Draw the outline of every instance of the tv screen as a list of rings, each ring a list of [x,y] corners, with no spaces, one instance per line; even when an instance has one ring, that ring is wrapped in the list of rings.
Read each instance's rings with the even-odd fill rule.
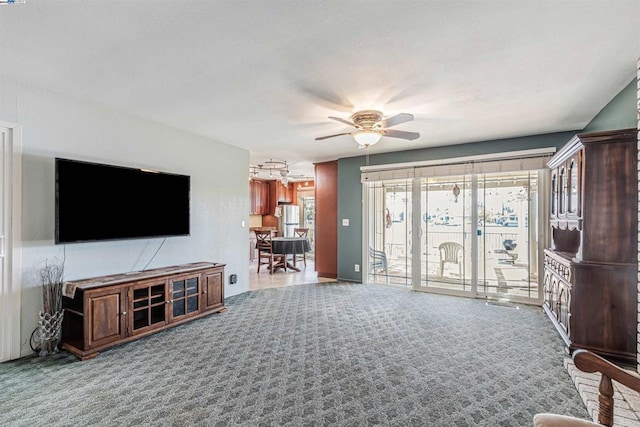
[[[189,176],[65,159],[55,158],[56,185],[55,200],[55,243],[63,243],[188,235],[190,231],[190,180]]]

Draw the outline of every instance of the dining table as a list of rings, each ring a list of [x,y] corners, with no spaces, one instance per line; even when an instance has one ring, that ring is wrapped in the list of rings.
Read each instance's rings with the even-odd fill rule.
[[[310,251],[311,248],[309,239],[304,237],[274,237],[272,240],[272,250],[274,254],[279,254],[284,255],[281,262],[274,265],[274,270],[281,268],[285,270],[290,269],[300,272],[300,270],[296,265],[296,256]],[[288,255],[292,255],[293,264],[289,262]]]

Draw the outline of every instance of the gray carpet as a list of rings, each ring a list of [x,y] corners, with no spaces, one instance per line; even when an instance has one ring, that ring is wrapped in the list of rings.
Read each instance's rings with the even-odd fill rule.
[[[298,286],[247,293],[226,299],[229,312],[213,315],[101,353],[96,359],[80,362],[65,352],[48,358],[28,358],[0,364],[0,425],[33,426],[143,425],[350,426],[384,425],[401,426],[531,426],[533,414],[545,411],[588,418],[587,412],[562,363],[562,343],[552,325],[539,308],[522,306],[518,309],[486,304],[479,300],[424,294],[380,286],[330,283]]]

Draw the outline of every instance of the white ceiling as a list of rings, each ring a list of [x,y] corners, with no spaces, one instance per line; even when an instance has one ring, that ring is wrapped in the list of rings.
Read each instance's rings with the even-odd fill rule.
[[[0,71],[12,79],[199,134],[218,141],[250,150],[253,164],[270,158],[288,160],[293,174],[311,173],[311,163],[363,154],[349,135],[316,142],[314,137],[351,130],[346,126],[328,119],[329,114],[348,118],[353,111],[366,108],[380,108],[387,116],[402,112],[415,114],[415,120],[393,129],[421,132],[421,139],[408,141],[384,137],[370,152],[375,153],[568,130],[580,129],[634,77],[640,50],[640,0],[472,1],[334,1],[132,0],[92,1],[70,0],[26,0],[26,4],[0,6]]]

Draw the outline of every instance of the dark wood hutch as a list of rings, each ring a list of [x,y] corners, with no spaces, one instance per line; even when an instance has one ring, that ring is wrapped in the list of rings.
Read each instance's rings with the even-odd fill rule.
[[[550,221],[551,233],[551,248],[545,251],[543,290],[544,296],[543,307],[555,325],[570,351],[579,348],[588,349],[606,357],[633,364],[637,356],[637,247],[638,243],[637,150],[636,128],[624,130],[578,134],[553,156],[548,165],[551,170],[551,183],[552,191]]]

